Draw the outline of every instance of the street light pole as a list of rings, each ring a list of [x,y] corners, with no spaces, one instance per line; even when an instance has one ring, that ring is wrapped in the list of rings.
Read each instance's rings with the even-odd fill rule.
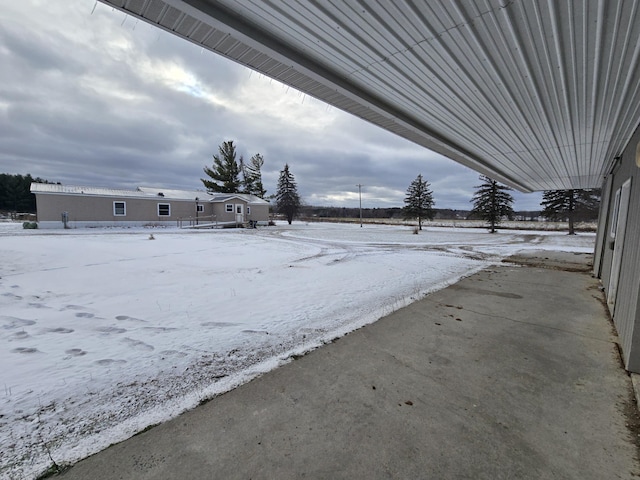
[[[362,229],[363,224],[362,223],[362,207],[361,190],[362,184],[358,184],[356,185],[359,189],[359,204],[360,222],[360,226]]]
[[[195,198],[196,208],[196,225],[198,225],[198,209],[199,203],[198,205],[199,198],[197,197]]]

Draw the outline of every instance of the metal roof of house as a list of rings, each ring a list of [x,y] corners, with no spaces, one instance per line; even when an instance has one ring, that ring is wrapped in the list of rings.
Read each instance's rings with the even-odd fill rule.
[[[138,190],[143,192],[148,195],[159,196],[160,192],[163,197],[169,199],[192,200],[199,199],[199,201],[222,202],[233,198],[237,198],[245,201],[251,204],[259,204],[264,203],[268,204],[269,202],[253,195],[238,193],[231,194],[210,192],[198,190],[194,191],[168,189],[164,189],[161,187],[138,187]]]
[[[235,198],[243,200],[250,204],[268,204],[269,202],[259,197],[254,195],[237,193],[238,194],[230,194],[212,193],[212,197],[213,197],[211,201],[216,202],[222,202],[230,200]]]
[[[189,190],[167,189],[160,187],[138,187],[137,190],[143,192],[145,195],[159,197],[168,199],[187,200],[195,201],[196,197],[204,202],[210,200],[211,196],[208,192],[201,190]]]
[[[640,0],[539,1],[535,0],[386,0],[356,1],[322,0],[100,0],[106,3],[293,87],[524,191],[598,187],[640,122]]]
[[[36,183],[35,182],[31,184],[30,191],[33,193],[58,194],[81,195],[103,196],[120,197],[146,197],[148,195],[140,191],[135,190],[117,189],[101,187],[82,186],[54,184]]]
[[[242,194],[224,194],[214,193],[198,190],[188,190],[166,189],[159,187],[139,187],[135,190],[118,189],[98,187],[52,184],[39,183],[33,182],[30,189],[32,193],[57,194],[102,196],[123,198],[126,197],[148,198],[174,200],[195,201],[196,197],[200,202],[222,202],[233,198],[237,198],[245,201],[250,204],[268,204],[269,202],[254,195]]]

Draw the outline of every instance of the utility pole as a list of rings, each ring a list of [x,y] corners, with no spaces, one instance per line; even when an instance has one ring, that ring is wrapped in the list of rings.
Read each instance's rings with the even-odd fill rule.
[[[361,192],[362,184],[358,184],[356,185],[359,189],[359,203],[360,221],[360,226],[362,229],[363,224],[362,223],[362,205]]]

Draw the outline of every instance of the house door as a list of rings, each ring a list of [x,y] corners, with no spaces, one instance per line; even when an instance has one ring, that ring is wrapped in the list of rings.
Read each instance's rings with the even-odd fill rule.
[[[244,223],[244,208],[243,204],[235,204],[235,211],[236,223],[239,224]]]
[[[618,284],[621,267],[628,209],[630,196],[631,179],[628,179],[616,193],[612,222],[612,227],[610,233],[610,241],[613,241],[613,254],[607,299],[608,306],[612,316],[614,315]]]

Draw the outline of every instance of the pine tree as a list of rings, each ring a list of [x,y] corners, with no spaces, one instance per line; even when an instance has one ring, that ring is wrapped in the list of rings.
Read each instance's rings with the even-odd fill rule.
[[[249,165],[243,165],[244,191],[246,193],[255,195],[263,199],[267,191],[265,190],[262,182],[261,169],[264,164],[264,159],[261,154],[257,153],[251,158]]]
[[[36,204],[35,195],[31,193],[30,188],[32,183],[53,183],[38,177],[34,178],[30,174],[24,175],[0,174],[0,211],[27,212],[32,213],[36,213]]]
[[[243,193],[249,193],[250,185],[250,180],[247,175],[247,168],[245,164],[242,155],[239,160],[238,165],[239,171],[243,178],[240,181],[240,191]]]
[[[511,188],[500,184],[496,181],[482,174],[479,179],[484,183],[473,188],[477,189],[471,201],[475,203],[471,213],[481,218],[489,223],[491,234],[496,232],[495,226],[499,224],[504,216],[511,217],[514,213],[512,206],[514,199],[508,192],[512,190]]]
[[[297,215],[301,202],[297,192],[297,188],[294,177],[290,172],[288,164],[285,164],[284,168],[280,173],[276,195],[276,211],[285,215],[289,224],[291,225],[293,218]]]
[[[405,206],[403,209],[404,220],[417,218],[418,222],[419,230],[422,230],[422,220],[427,219],[432,220],[434,215],[433,208],[434,204],[433,193],[429,188],[429,183],[419,174],[411,183],[407,190],[406,196],[404,200]]]
[[[200,179],[208,191],[224,193],[238,193],[240,188],[241,183],[239,178],[240,170],[239,164],[236,160],[236,151],[232,141],[225,141],[219,148],[219,155],[213,155],[214,161],[213,168],[204,167],[204,171],[211,179]],[[242,156],[239,163],[242,164]]]
[[[586,220],[590,219],[597,218],[600,198],[600,189],[594,189],[584,190],[578,189],[570,189],[566,190],[553,190],[544,192],[541,204],[543,208],[541,215],[552,221],[568,221],[569,235],[575,235],[574,222],[580,219]]]

